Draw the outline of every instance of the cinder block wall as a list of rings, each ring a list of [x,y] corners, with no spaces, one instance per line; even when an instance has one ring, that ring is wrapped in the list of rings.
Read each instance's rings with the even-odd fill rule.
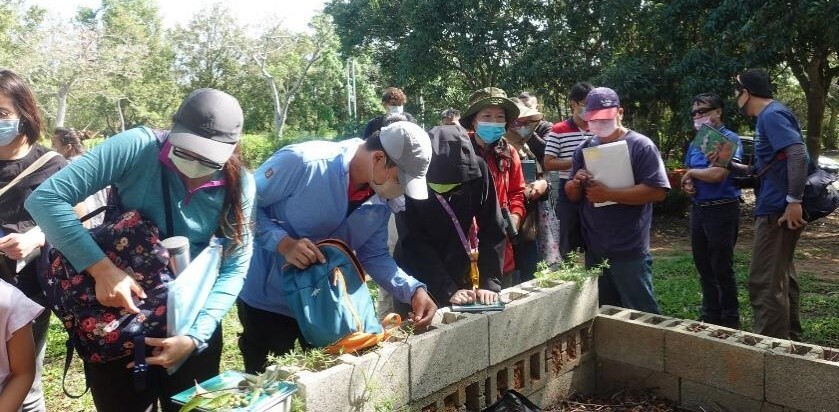
[[[298,372],[296,379],[307,411],[477,411],[494,402],[506,389],[515,389],[541,405],[551,405],[575,392],[610,395],[621,389],[648,389],[688,410],[705,411],[715,410],[777,412],[839,411],[839,350],[794,343],[716,326],[608,306],[601,308],[598,315],[596,282],[589,281],[580,286],[568,282],[544,290],[528,284],[502,291],[503,296],[512,300],[503,311],[483,314],[460,314],[439,310],[430,328],[400,341],[387,342],[362,356],[342,355],[339,365],[318,373]]]
[[[604,305],[594,322],[594,348],[596,355],[596,391],[605,395],[621,389],[651,389],[658,395],[676,402],[683,408],[696,411],[724,410],[737,411],[813,411],[839,411],[839,350],[782,340],[717,326],[645,313]]]
[[[481,314],[459,314],[440,309],[429,329],[400,341],[383,343],[380,347],[361,356],[346,355],[340,356],[341,364],[320,372],[297,372],[296,379],[299,389],[298,395],[305,403],[307,411],[360,411],[403,410],[431,412],[453,407],[458,410],[477,411],[493,402],[508,388],[517,390],[539,403],[548,404],[564,398],[571,392],[592,393],[595,388],[595,368],[593,348],[592,323],[597,313],[597,281],[588,281],[582,284],[564,283],[548,288],[538,288],[529,283],[502,291],[502,296],[512,300],[503,311]]]

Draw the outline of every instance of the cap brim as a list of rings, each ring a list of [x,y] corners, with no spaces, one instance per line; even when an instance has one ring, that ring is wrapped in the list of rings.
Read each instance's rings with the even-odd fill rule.
[[[170,132],[168,139],[173,146],[190,151],[211,161],[220,164],[225,164],[232,155],[237,144],[231,144],[220,142],[194,134],[184,127],[176,123]]]
[[[400,169],[398,173],[399,181],[402,186],[405,195],[416,200],[424,200],[428,198],[428,193],[427,182],[425,176],[419,177],[410,175]]]
[[[598,110],[586,111],[584,116],[586,121],[597,120],[608,120],[613,119],[617,117],[618,107],[612,107]]]

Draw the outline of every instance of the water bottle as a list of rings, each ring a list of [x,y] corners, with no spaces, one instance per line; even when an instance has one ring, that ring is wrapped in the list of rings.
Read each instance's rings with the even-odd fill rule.
[[[182,272],[190,262],[189,245],[189,238],[182,236],[175,236],[164,239],[161,244],[169,251],[170,258],[169,262],[170,268],[175,276],[176,276]]]

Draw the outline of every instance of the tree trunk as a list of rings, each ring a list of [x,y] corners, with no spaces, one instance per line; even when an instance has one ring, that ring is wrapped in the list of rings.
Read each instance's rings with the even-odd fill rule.
[[[120,127],[120,131],[125,131],[125,120],[123,110],[121,104],[121,98],[118,98],[116,104],[117,112],[119,117]]]
[[[820,71],[815,70],[810,73],[810,91],[806,93],[807,107],[807,133],[806,142],[808,151],[812,159],[818,159],[821,151],[821,143],[822,127],[826,103],[826,88],[822,87],[823,81]]]
[[[830,111],[829,118],[825,132],[824,144],[825,148],[833,150],[837,149],[837,117],[839,117],[839,108],[834,105],[830,105]]]
[[[57,100],[56,118],[56,122],[55,127],[63,127],[66,115],[67,98],[69,94],[70,86],[69,84],[60,84],[58,92],[56,96]]]

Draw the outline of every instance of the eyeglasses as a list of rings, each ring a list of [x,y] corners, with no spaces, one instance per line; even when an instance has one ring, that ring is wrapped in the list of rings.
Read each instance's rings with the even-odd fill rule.
[[[224,165],[209,160],[192,154],[185,150],[177,147],[173,145],[173,154],[178,157],[186,160],[195,161],[204,166],[218,170],[222,169]]]
[[[691,116],[695,117],[699,114],[703,115],[717,109],[717,107],[709,107],[705,108],[699,108],[694,110],[690,112]]]
[[[517,119],[512,122],[512,127],[515,128],[529,126],[535,125],[539,123],[539,120],[521,120]]]

